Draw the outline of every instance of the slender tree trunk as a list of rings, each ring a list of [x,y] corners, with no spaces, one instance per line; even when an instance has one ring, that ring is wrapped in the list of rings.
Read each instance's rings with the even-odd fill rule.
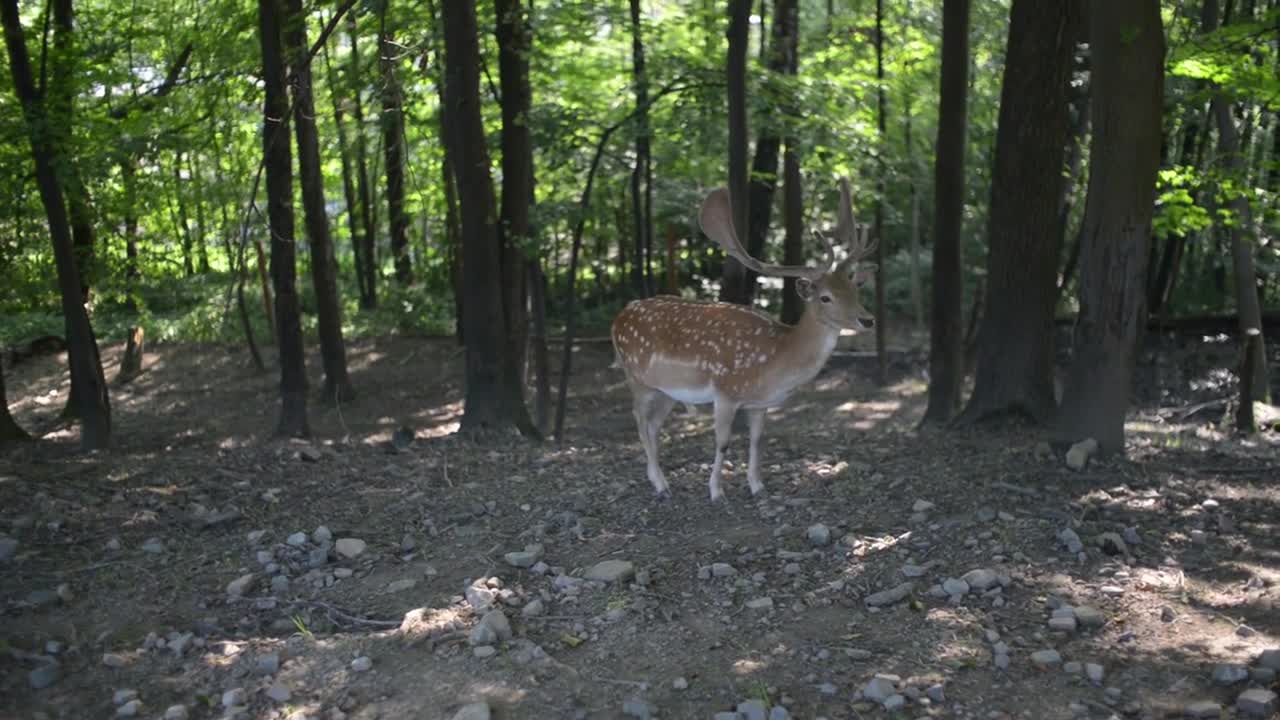
[[[359,38],[356,14],[351,11],[347,16],[349,40],[351,48],[347,79],[353,102],[353,118],[355,127],[356,179],[360,218],[363,229],[361,240],[362,263],[365,272],[364,285],[367,296],[362,297],[360,306],[364,309],[377,308],[377,281],[379,274],[379,266],[376,255],[376,223],[373,206],[367,147],[367,137],[363,108]]]
[[[317,307],[317,321],[323,368],[325,374],[321,397],[324,402],[350,402],[355,396],[348,373],[342,329],[341,309],[336,278],[337,268],[326,210],[318,132],[316,127],[313,84],[306,32],[306,17],[301,0],[285,0],[285,9],[290,19],[285,34],[286,44],[292,60],[294,104],[294,122],[305,224],[311,252],[311,272]]]
[[[271,235],[271,274],[275,295],[275,313],[281,377],[280,389],[282,405],[276,432],[279,436],[308,437],[310,433],[307,411],[308,380],[306,374],[302,331],[296,280],[295,231],[292,186],[292,159],[289,130],[289,108],[282,32],[285,13],[282,0],[259,0],[259,35],[263,58],[265,94],[264,103],[263,139],[269,224]]]
[[[71,225],[56,168],[68,166],[67,148],[58,145],[45,102],[35,86],[16,0],[0,0],[0,21],[3,25],[15,95],[22,108],[35,166],[36,180],[50,229],[67,333],[67,346],[72,388],[78,387],[77,408],[81,424],[81,447],[87,450],[107,448],[111,438],[111,415],[108,393],[95,338],[85,306],[81,278],[77,265]]]
[[[803,199],[798,142],[794,135],[786,138],[784,154],[783,207],[785,232],[782,264],[799,265],[804,264],[803,239]],[[804,308],[804,303],[796,289],[796,277],[784,278],[782,305],[780,318],[782,322],[793,325],[800,321]]]
[[[193,189],[192,199],[195,213],[195,234],[197,255],[200,273],[207,274],[211,272],[210,259],[206,239],[207,230],[204,213],[204,200],[203,185],[199,172],[198,153],[190,153],[188,157],[188,169],[190,176],[190,182]]]
[[[507,340],[502,287],[502,247],[495,219],[495,203],[479,95],[480,64],[475,11],[473,2],[448,2],[442,8],[445,47],[446,111],[453,117],[453,126],[447,136],[447,151],[452,156],[457,175],[460,203],[466,291],[463,320],[466,330],[466,394],[461,429],[470,432],[516,427],[525,435],[537,435],[518,387],[509,384],[503,358]]]
[[[641,297],[652,295],[650,259],[652,245],[651,186],[651,158],[648,104],[648,84],[640,12],[640,0],[629,0],[632,39],[633,85],[636,102],[636,136],[635,141],[636,159],[631,178],[634,226],[635,255],[632,267],[634,294]]]
[[[1073,0],[1042,6],[1034,0],[1014,0],[1011,9],[990,202],[987,304],[977,339],[977,364],[973,394],[959,420],[972,421],[1007,412],[1024,413],[1039,423],[1048,422],[1056,408],[1053,380],[1056,286],[1060,213],[1065,152],[1070,136],[1068,93],[1078,24],[1083,20],[1083,4]]]
[[[332,66],[327,41],[322,47],[326,69],[327,80],[333,107],[334,119],[341,163],[341,174],[346,208],[348,232],[351,240],[354,270],[359,296],[359,304],[361,308],[369,307],[371,294],[368,286],[364,262],[361,228],[350,146],[347,135],[343,96],[343,86],[339,84]]]
[[[68,210],[77,268],[80,276],[82,303],[87,304],[97,274],[95,253],[96,231],[91,198],[74,155],[73,129],[74,121],[74,100],[77,93],[76,83],[83,52],[74,31],[74,14],[72,0],[53,0],[52,5],[54,26],[52,76],[46,101],[52,131],[55,135],[54,143],[64,154],[64,165],[56,170]],[[77,393],[73,380],[72,396]]]
[[[551,385],[549,352],[547,340],[546,308],[547,288],[547,280],[537,260],[527,263],[529,274],[528,282],[530,290],[532,311],[532,331],[531,344],[534,355],[534,368],[536,380],[534,399],[534,418],[538,431],[544,436],[550,431],[551,411]]]
[[[875,28],[875,41],[877,84],[878,154],[877,193],[874,212],[874,232],[877,239],[874,255],[876,264],[874,304],[876,320],[874,329],[879,383],[883,386],[888,380],[887,340],[886,335],[889,322],[887,318],[884,274],[885,258],[884,226],[883,222],[885,198],[885,178],[889,173],[884,161],[888,146],[886,131],[886,98],[883,59],[884,19],[883,0],[876,0]]]
[[[935,235],[933,251],[933,268],[929,397],[923,421],[933,423],[948,422],[959,407],[963,367],[963,328],[962,324],[963,286],[962,227],[964,199],[964,170],[967,124],[966,117],[970,0],[943,0],[941,95],[937,136],[937,157],[935,165]]]
[[[1094,437],[1103,456],[1124,450],[1124,420],[1128,409],[1139,335],[1146,322],[1145,278],[1161,138],[1165,46],[1158,1],[1143,0],[1127,3],[1094,4],[1090,9],[1089,40],[1092,57],[1092,124],[1095,129],[1090,155],[1090,175],[1082,239],[1079,292],[1080,309],[1075,329],[1073,361],[1066,378],[1056,432],[1064,442]]]
[[[404,140],[403,98],[396,66],[400,52],[391,31],[386,27],[386,7],[384,3],[380,38],[382,81],[382,125],[390,242],[397,283],[405,287],[413,281],[408,239],[409,218],[405,209],[405,177],[406,151]]]
[[[176,228],[182,240],[182,253],[184,273],[188,278],[195,274],[194,241],[190,226],[181,176],[181,166],[182,152],[175,152],[172,174],[173,183],[174,217]]]
[[[120,164],[124,198],[123,221],[126,250],[125,276],[127,297],[126,306],[130,312],[136,312],[139,294],[140,266],[138,260],[139,221],[137,209],[137,183],[136,174],[137,156],[131,151],[125,155]]]
[[[728,160],[729,174],[728,184],[735,232],[739,237],[746,237],[749,221],[747,153],[748,149],[746,95],[746,61],[751,0],[729,0],[728,54],[726,71],[728,106],[729,154]],[[747,304],[746,268],[734,258],[725,255],[719,297],[723,301]]]
[[[1227,230],[1230,239],[1238,322],[1241,335],[1241,351],[1244,358],[1243,367],[1250,372],[1241,374],[1241,413],[1237,419],[1242,422],[1241,432],[1256,431],[1252,414],[1253,399],[1269,402],[1270,394],[1265,342],[1262,332],[1260,303],[1258,296],[1254,256],[1255,241],[1251,233],[1253,224],[1248,196],[1237,190],[1227,200],[1236,222]],[[1213,95],[1211,106],[1218,131],[1217,157],[1226,175],[1248,186],[1245,165],[1241,152],[1240,136],[1233,117],[1231,104],[1220,90]],[[1204,33],[1210,33],[1218,28],[1217,0],[1205,0],[1202,17]]]

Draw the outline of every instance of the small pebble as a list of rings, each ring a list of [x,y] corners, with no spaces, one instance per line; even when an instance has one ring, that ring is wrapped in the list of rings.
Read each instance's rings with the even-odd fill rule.
[[[122,718],[131,717],[135,717],[140,713],[142,706],[141,700],[137,699],[133,699],[117,707],[115,715]]]
[[[373,665],[372,660],[367,656],[362,656],[354,659],[351,663],[351,669],[355,672],[365,672],[371,669]]]
[[[682,676],[675,678],[672,682],[672,687],[677,690],[684,690],[689,687],[689,683],[687,679]]]
[[[183,705],[173,705],[167,708],[163,716],[164,720],[186,720],[189,716],[187,708]]]

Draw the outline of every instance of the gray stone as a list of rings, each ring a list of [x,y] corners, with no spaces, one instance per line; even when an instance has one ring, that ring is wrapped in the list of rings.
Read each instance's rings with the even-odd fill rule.
[[[927,688],[926,695],[933,703],[941,704],[945,703],[945,696],[944,687],[941,683],[936,683]]]
[[[189,716],[187,708],[183,705],[172,705],[164,712],[163,720],[187,720]]]
[[[4,537],[0,537],[0,562],[10,562],[15,556],[20,542],[14,538]]]
[[[962,596],[968,593],[970,589],[969,585],[965,580],[954,578],[949,578],[942,583],[942,588],[948,595],[957,596]]]
[[[473,648],[473,655],[479,659],[486,659],[495,655],[497,651],[496,648],[491,645],[483,645]]]
[[[1276,682],[1278,674],[1276,670],[1268,667],[1255,667],[1250,669],[1251,681],[1256,684],[1265,686],[1269,686]]]
[[[483,702],[467,704],[463,706],[452,716],[452,720],[490,720],[491,716],[491,710],[489,705]]]
[[[124,704],[139,697],[138,691],[134,689],[118,689],[113,694],[113,704],[117,706]]]
[[[884,700],[882,704],[885,710],[892,713],[903,709],[906,704],[906,700],[904,696],[899,694],[893,694]]]
[[[528,617],[536,617],[545,614],[545,604],[541,598],[535,598],[528,602],[521,611],[523,616]]]
[[[1062,661],[1061,654],[1055,649],[1044,649],[1033,652],[1030,657],[1033,663],[1041,667],[1049,667],[1059,665]]]
[[[606,560],[596,564],[584,572],[584,578],[588,580],[610,583],[617,582],[623,582],[634,576],[634,565],[631,561],[619,560]]]
[[[1252,688],[1244,692],[1237,698],[1236,707],[1241,714],[1257,717],[1269,717],[1277,710],[1277,692],[1262,688]]]
[[[875,675],[864,688],[861,693],[863,698],[878,703],[882,703],[887,699],[896,693],[896,682],[892,677],[884,675]]]
[[[712,577],[729,577],[737,574],[737,570],[733,566],[726,563],[712,563],[710,570]]]
[[[224,708],[229,708],[244,705],[247,701],[247,692],[242,688],[234,688],[223,692],[221,699],[221,703]]]
[[[672,682],[672,687],[677,690],[686,690],[689,686],[688,680],[682,676],[680,677],[676,677]]]
[[[234,598],[241,597],[249,592],[257,582],[257,575],[254,573],[248,573],[237,578],[229,583],[226,587],[226,591],[227,595]]]
[[[150,554],[160,554],[164,552],[165,547],[162,541],[158,538],[153,537],[145,541],[141,546],[142,550]]]
[[[1222,708],[1218,703],[1211,701],[1198,701],[1186,705],[1184,709],[1184,714],[1188,717],[1203,720],[1207,720],[1219,718]]]
[[[746,601],[745,606],[748,608],[755,610],[764,610],[771,609],[775,606],[772,598],[768,596],[761,597]]]
[[[876,607],[890,605],[901,601],[910,595],[915,587],[915,581],[909,581],[900,584],[892,588],[868,595],[864,600],[864,603],[869,606]]]
[[[266,696],[273,701],[279,703],[285,703],[290,701],[291,697],[291,692],[289,688],[281,683],[278,682],[271,685],[265,692]]]
[[[1063,664],[1063,671],[1068,674],[1073,675],[1078,675],[1083,673],[1084,668],[1082,663],[1078,661],[1068,661]]]
[[[40,666],[32,670],[28,674],[28,680],[29,684],[33,689],[38,690],[52,686],[60,680],[62,676],[62,670],[60,665],[56,663],[49,663]]]
[[[789,710],[782,706],[773,706],[770,711],[768,718],[768,720],[790,720]]]
[[[1072,445],[1066,454],[1065,462],[1068,467],[1075,471],[1079,471],[1083,469],[1092,455],[1097,452],[1099,445],[1097,441],[1093,438],[1088,438]]]
[[[141,712],[142,706],[141,700],[137,699],[133,699],[117,707],[115,715],[122,718],[135,717]]]
[[[504,558],[509,565],[520,568],[529,568],[539,561],[543,555],[544,551],[544,546],[538,543],[525,546],[524,550],[505,553]]]
[[[367,544],[364,540],[357,538],[342,538],[337,540],[334,546],[335,551],[340,555],[346,558],[351,559],[360,555],[367,549]]]
[[[928,512],[936,507],[935,503],[921,499],[917,499],[914,503],[912,507],[913,512],[922,513]]]
[[[1048,623],[1050,630],[1065,632],[1075,632],[1077,625],[1076,617],[1070,616],[1064,617],[1051,617]]]
[[[1136,527],[1129,526],[1124,528],[1121,534],[1122,539],[1129,545],[1139,545],[1143,542]]]
[[[272,594],[281,594],[287,592],[290,585],[290,581],[288,577],[284,575],[274,575],[271,580],[270,586]]]
[[[1230,686],[1247,681],[1250,675],[1248,668],[1243,665],[1223,663],[1214,666],[1212,673],[1212,677],[1215,684],[1222,686]]]
[[[644,700],[635,698],[624,701],[623,708],[624,715],[642,720],[647,720],[653,716],[654,711],[654,707]]]
[[[812,545],[821,547],[829,544],[831,536],[830,529],[824,524],[818,523],[809,527],[806,534],[809,541]]]
[[[745,720],[768,720],[767,710],[764,704],[759,700],[753,699],[744,701],[738,703],[736,709],[739,715]]]
[[[1073,609],[1073,613],[1075,618],[1081,627],[1091,629],[1095,629],[1100,628],[1106,624],[1107,620],[1106,615],[1098,609],[1090,606],[1078,606]]]
[[[1000,670],[1007,670],[1010,666],[1010,655],[1003,653],[994,654],[993,663],[996,668]]]
[[[922,577],[927,574],[927,568],[918,565],[910,564],[906,564],[902,566],[900,573],[905,577],[910,578],[917,578]]]
[[[718,712],[713,715],[713,720],[741,720],[741,717],[739,713],[735,712],[721,711],[723,712]]]
[[[977,568],[966,573],[960,578],[965,582],[973,589],[980,592],[986,591],[999,584],[1000,580],[999,576],[995,571],[985,568]]]
[[[1104,667],[1100,664],[1096,663],[1085,663],[1085,672],[1086,676],[1094,685],[1101,685],[1104,679],[1105,673]]]
[[[311,536],[313,542],[317,544],[323,544],[332,541],[332,533],[328,527],[324,525],[319,525],[313,532]]]
[[[471,636],[473,645],[493,644],[494,642],[510,640],[513,635],[512,628],[508,619],[503,611],[495,609],[486,613],[474,629]]]
[[[279,671],[280,663],[280,659],[278,654],[272,653],[258,656],[255,665],[255,673],[262,675],[272,675]]]
[[[1059,532],[1058,537],[1059,541],[1064,545],[1069,552],[1075,554],[1083,551],[1084,545],[1076,531],[1070,528],[1066,528]]]
[[[289,535],[286,540],[287,544],[293,547],[300,547],[306,544],[307,540],[307,534],[304,532],[296,532]]]
[[[121,655],[114,653],[105,653],[102,657],[102,664],[108,667],[117,668],[124,667],[127,663],[126,659]]]
[[[1268,668],[1280,672],[1280,648],[1265,650],[1261,653],[1257,661],[1257,665],[1261,667]]]
[[[354,659],[350,664],[351,668],[354,672],[366,672],[372,669],[373,663],[371,659],[367,656],[361,656]]]

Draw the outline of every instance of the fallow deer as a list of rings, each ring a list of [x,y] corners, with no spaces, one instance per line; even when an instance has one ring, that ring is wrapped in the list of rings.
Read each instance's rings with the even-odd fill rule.
[[[610,327],[616,366],[623,369],[633,398],[633,412],[647,459],[647,475],[660,499],[670,498],[670,490],[658,461],[658,429],[677,401],[690,405],[713,404],[716,451],[709,483],[711,501],[722,500],[721,471],[734,417],[739,409],[747,411],[749,422],[748,484],[753,497],[761,491],[759,442],[767,409],[781,405],[802,385],[812,380],[827,362],[843,329],[856,332],[873,327],[875,318],[860,303],[860,289],[873,273],[876,266],[862,261],[875,249],[867,228],[854,223],[847,180],[842,180],[836,235],[849,246],[849,255],[833,268],[836,257],[831,243],[822,236],[827,251],[824,265],[817,267],[763,264],[745,251],[733,228],[730,198],[726,188],[714,189],[702,203],[699,220],[703,232],[718,243],[726,253],[759,275],[797,278],[796,289],[806,306],[797,325],[786,325],[753,308],[737,304],[660,295],[630,302],[617,316]]]

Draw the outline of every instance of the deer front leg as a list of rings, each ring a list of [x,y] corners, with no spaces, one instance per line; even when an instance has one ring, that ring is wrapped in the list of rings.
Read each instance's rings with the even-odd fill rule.
[[[749,447],[748,480],[751,493],[753,497],[759,494],[763,489],[763,484],[760,475],[760,463],[759,442],[762,435],[765,413],[765,409],[753,409],[748,411],[749,425]]]
[[[713,467],[709,482],[710,498],[713,503],[723,499],[724,495],[721,488],[721,472],[725,454],[731,434],[733,420],[738,408],[737,404],[717,397],[714,406],[714,422],[716,449]]]
[[[636,383],[632,385],[633,401],[633,412],[641,442],[645,452],[647,475],[659,498],[665,498],[670,496],[669,486],[658,462],[657,441],[657,427],[670,409],[668,405],[655,423],[655,410],[661,410],[666,398],[659,392]]]

